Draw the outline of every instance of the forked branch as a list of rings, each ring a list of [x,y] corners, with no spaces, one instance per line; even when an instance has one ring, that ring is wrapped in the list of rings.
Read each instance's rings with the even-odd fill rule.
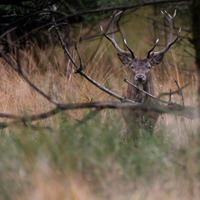
[[[93,102],[91,103],[85,103],[65,104],[59,104],[59,108],[55,108],[47,112],[39,114],[40,115],[22,116],[10,115],[8,114],[0,113],[0,118],[5,118],[17,120],[9,123],[11,125],[15,124],[20,121],[24,123],[30,122],[47,118],[55,115],[61,112],[61,111],[70,110],[81,109],[92,108],[96,108],[98,112],[104,109],[127,109],[135,111],[136,110],[141,110],[147,112],[151,111],[156,112],[162,114],[174,114],[178,116],[182,116],[191,119],[197,118],[198,116],[197,110],[195,107],[176,105],[178,104],[171,104],[171,106],[150,105],[143,104],[135,105],[131,103],[127,102],[126,103],[116,102]]]
[[[165,101],[161,99],[160,100],[161,96],[163,96],[170,95],[170,99],[171,99],[171,95],[174,94],[181,94],[182,98],[183,105],[184,107],[184,101],[183,97],[182,90],[190,85],[191,85],[192,81],[180,88],[176,80],[175,81],[176,85],[177,83],[178,90],[171,92],[171,91],[170,89],[170,93],[162,93],[157,97],[156,97],[153,95],[147,92],[136,85],[127,80],[127,78],[124,78],[124,82],[125,82],[136,88],[150,97],[163,103],[165,103],[169,105],[173,105],[171,104],[176,105],[174,104],[178,105],[179,105],[179,104],[171,102],[171,100],[167,101]]]
[[[94,85],[103,91],[112,96],[120,100],[120,101],[124,101],[125,100],[124,97],[120,96],[117,94],[104,87],[95,81],[90,77],[83,72],[82,67],[83,65],[79,55],[78,53],[80,63],[80,67],[78,66],[70,54],[67,48],[66,47],[65,43],[64,43],[61,35],[57,24],[53,18],[54,24],[55,25],[53,25],[56,31],[57,36],[59,40],[64,51],[64,54],[68,54],[67,55],[76,69],[76,73],[78,73],[85,78]],[[126,101],[136,104],[134,101],[127,99],[126,100]],[[77,51],[77,48],[76,49]]]
[[[0,54],[4,59],[10,66],[11,67],[17,72],[18,72],[21,77],[35,90],[49,101],[54,104],[58,106],[59,103],[54,99],[47,95],[32,83],[28,78],[23,72],[23,71],[20,67],[19,65],[19,68],[13,64],[12,63],[10,59],[3,51],[3,50],[0,49]]]
[[[33,115],[24,117],[12,115],[4,114],[0,114],[0,117],[14,119],[14,121],[10,123],[14,125],[18,121],[23,122],[25,126],[27,122],[31,122],[36,120],[45,119],[58,113],[65,110],[79,109],[90,108],[96,108],[97,112],[103,109],[129,109],[134,111],[139,109],[147,112],[152,111],[160,113],[165,113],[174,114],[174,110],[176,115],[183,116],[189,118],[193,118],[197,117],[195,108],[185,107],[171,103],[171,107],[156,105],[146,105],[134,102],[133,100],[129,100],[127,99],[125,103],[115,102],[97,102],[89,103],[65,104],[61,104],[44,93],[31,82],[26,76],[20,66],[13,65],[8,56],[0,49],[0,53],[9,65],[22,76],[27,83],[35,90],[51,102],[57,106],[57,107],[47,112],[37,115]],[[87,75],[83,71],[83,64],[76,45],[75,46],[76,51],[80,62],[80,66],[76,63],[70,54],[62,38],[57,23],[53,17],[53,26],[49,30],[49,36],[51,35],[50,31],[54,28],[65,54],[67,55],[75,67],[76,69],[76,73],[78,73],[85,78],[94,85],[103,91],[112,96],[120,100],[120,101],[124,101],[126,99],[123,97],[118,95],[113,92],[102,86]],[[172,25],[176,12],[172,18],[166,11],[164,15],[169,23],[169,34],[168,43],[166,47],[162,50],[158,52],[152,52],[157,44],[158,39],[152,48],[148,52],[146,57],[150,59],[151,56],[156,56],[158,55],[163,56],[165,52],[169,49],[171,45],[175,43],[178,38],[180,34],[180,29],[178,35],[174,41],[171,41],[172,35]],[[104,32],[102,26],[101,29],[103,34],[106,38],[110,40],[113,45],[120,54],[130,57],[136,60],[133,52],[128,45],[124,39],[124,43],[129,51],[125,51],[120,48],[117,44],[114,38],[113,27],[113,21],[121,12],[117,13],[116,10],[111,19],[110,26],[111,37],[107,36]],[[133,84],[125,79],[125,81],[143,92],[151,97],[155,99],[169,104],[170,103],[159,99],[161,96],[160,94],[156,99],[156,97],[138,87]],[[91,115],[88,115],[85,120],[90,119]],[[183,87],[178,90],[179,93],[183,88]],[[170,95],[174,93],[176,92],[170,92]]]
[[[140,88],[140,87],[134,84],[127,80],[127,78],[124,78],[124,82],[125,82],[136,88],[150,97],[156,100],[159,100],[160,102],[169,104],[171,102],[169,102],[159,99],[153,95]]]
[[[163,96],[169,96],[170,94],[170,96],[174,94],[179,94],[180,92],[181,91],[185,88],[192,84],[192,81],[191,81],[185,85],[177,90],[174,91],[169,93],[160,93],[158,97],[156,98],[159,99]]]

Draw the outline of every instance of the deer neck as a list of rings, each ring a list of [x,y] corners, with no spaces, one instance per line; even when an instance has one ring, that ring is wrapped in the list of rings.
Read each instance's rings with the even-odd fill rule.
[[[150,101],[151,99],[150,97],[140,90],[130,85],[128,85],[127,92],[127,98],[135,101],[140,103],[144,103]],[[133,72],[131,72],[130,81],[131,82],[136,85],[141,89],[153,95],[154,95],[154,88],[152,80],[152,76],[150,72],[149,73],[147,78],[147,82],[145,84],[135,83],[134,79],[135,75],[135,73]]]

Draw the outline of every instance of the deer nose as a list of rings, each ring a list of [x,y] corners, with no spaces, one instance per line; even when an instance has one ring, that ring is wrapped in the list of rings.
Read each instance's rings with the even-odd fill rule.
[[[136,77],[138,81],[138,82],[142,82],[144,80],[144,76],[142,75],[137,75]]]

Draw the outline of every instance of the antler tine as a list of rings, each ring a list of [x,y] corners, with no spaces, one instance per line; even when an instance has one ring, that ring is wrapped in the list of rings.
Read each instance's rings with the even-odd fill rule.
[[[163,14],[163,16],[168,20],[175,18],[176,15],[176,10],[174,11],[174,14],[173,17],[166,10],[163,12],[163,11],[160,12]],[[165,15],[167,14],[168,16]],[[165,12],[165,13],[164,12]],[[165,14],[166,13],[166,14]]]
[[[159,55],[157,54],[162,54],[168,51],[168,50],[178,39],[180,35],[181,29],[182,28],[180,28],[176,38],[171,42],[167,44],[167,45],[163,50],[156,52],[154,52],[154,56]]]
[[[117,13],[117,11],[116,9],[111,17],[110,26],[110,30],[111,36],[114,40],[113,27],[113,22],[116,17],[123,12],[121,11]]]
[[[175,18],[176,14],[176,9],[174,12],[173,18]]]
[[[150,54],[154,49],[159,41],[159,39],[157,39],[154,45],[147,53],[147,58],[150,58]]]
[[[176,38],[172,41],[170,40],[172,40],[173,26],[173,20],[176,15],[176,9],[174,12],[173,18],[166,10],[164,14],[161,10],[161,12],[168,21],[169,25],[169,30],[168,43],[164,49],[160,51],[156,52],[154,52],[154,56],[159,55],[157,54],[162,54],[166,53],[171,46],[177,41],[180,35],[181,29],[182,28],[180,28]]]
[[[170,43],[172,38],[173,28],[173,19],[175,18],[176,14],[176,9],[174,12],[173,18],[166,10],[164,14],[161,10],[161,12],[167,20],[169,24],[169,30],[168,43]]]
[[[101,30],[103,34],[113,45],[117,51],[121,54],[129,57],[134,58],[133,55],[134,57],[133,51],[128,47],[126,47],[130,50],[128,51],[130,52],[122,50],[118,45],[115,40],[113,30],[113,22],[115,18],[116,17],[123,12],[121,10],[118,14],[117,11],[117,9],[113,14],[111,18],[110,25],[110,31],[111,37],[110,37],[107,35],[106,34],[103,30],[102,26],[100,26]]]
[[[165,10],[165,12],[168,16],[170,19],[174,18],[176,15],[176,11],[175,9],[173,17]],[[160,12],[164,15],[165,15],[162,11]]]
[[[135,58],[134,54],[130,47],[128,45],[126,41],[126,39],[124,39],[124,43],[129,51],[130,51],[132,58]]]

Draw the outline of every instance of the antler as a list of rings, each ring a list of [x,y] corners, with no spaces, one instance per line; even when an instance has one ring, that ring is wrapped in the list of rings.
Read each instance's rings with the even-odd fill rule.
[[[120,13],[121,15],[122,11],[118,13],[117,14],[117,9],[113,14],[111,18],[110,25],[110,29],[111,37],[108,36],[108,34],[107,36],[103,30],[102,26],[100,26],[102,32],[105,37],[110,41],[111,41],[111,42],[115,48],[120,54],[133,58],[135,58],[133,51],[132,51],[128,45],[127,44],[125,39],[124,42],[129,51],[125,51],[120,48],[116,42],[114,37],[113,30],[113,22],[116,16],[117,17]]]
[[[159,39],[157,39],[156,43],[154,45],[147,53],[147,58],[151,58],[149,57],[153,56],[154,53],[151,54],[153,55],[150,54],[154,49],[159,41]]]
[[[164,14],[163,11],[161,11],[162,15],[166,18],[169,24],[169,30],[168,43],[171,43],[172,36],[173,30],[173,19],[175,18],[176,14],[176,9],[174,12],[173,18],[166,10]]]
[[[176,14],[176,9],[174,12],[173,18],[166,10],[165,13],[161,11],[161,12],[168,21],[169,25],[169,30],[168,43],[165,48],[157,52],[156,52],[151,53],[151,56],[149,51],[148,53],[149,57],[152,56],[158,56],[162,54],[163,56],[165,52],[166,53],[171,46],[177,41],[180,35],[181,29],[180,27],[177,37],[172,41],[170,40],[172,40],[173,28],[173,19],[175,18]],[[151,51],[154,49],[155,45],[154,46],[152,49],[152,50],[150,49]]]

